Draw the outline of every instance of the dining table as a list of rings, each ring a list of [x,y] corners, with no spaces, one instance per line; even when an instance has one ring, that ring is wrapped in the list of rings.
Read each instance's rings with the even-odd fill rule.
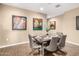
[[[51,41],[52,37],[56,37],[60,38],[60,36],[56,35],[47,35],[39,36],[39,35],[35,37],[38,42],[41,43],[40,46],[41,44],[40,55],[44,55],[44,44],[47,44],[48,41]],[[58,39],[58,41],[59,41],[59,40]]]

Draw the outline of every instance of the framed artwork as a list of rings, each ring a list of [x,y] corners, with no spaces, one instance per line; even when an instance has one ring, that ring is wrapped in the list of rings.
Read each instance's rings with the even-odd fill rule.
[[[55,30],[56,28],[56,21],[49,21],[48,26],[49,24],[49,29]]]
[[[76,16],[76,30],[79,30],[79,16]]]
[[[26,30],[27,24],[26,25],[27,22],[27,18],[23,16],[20,16],[12,15],[12,30]]]
[[[43,20],[38,18],[33,18],[33,30],[42,30]]]

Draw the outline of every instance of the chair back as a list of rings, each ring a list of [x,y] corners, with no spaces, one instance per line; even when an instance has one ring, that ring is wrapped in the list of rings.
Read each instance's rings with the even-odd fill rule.
[[[63,35],[63,34],[64,33],[60,32],[55,33],[60,37],[64,36]]]
[[[32,36],[30,34],[28,35],[29,39],[30,47],[33,48],[33,43]]]
[[[52,37],[52,38],[49,45],[46,47],[46,50],[51,51],[56,51],[57,49],[57,43],[59,38],[57,37]]]
[[[65,43],[67,35],[63,35],[60,40],[59,43],[58,48],[60,49],[64,47],[65,45]]]

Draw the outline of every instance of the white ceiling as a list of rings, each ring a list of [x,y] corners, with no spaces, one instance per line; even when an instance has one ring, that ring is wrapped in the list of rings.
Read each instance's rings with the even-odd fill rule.
[[[24,9],[26,9],[38,12],[43,13],[49,15],[46,17],[50,18],[48,17],[53,17],[63,14],[65,12],[75,8],[79,7],[79,3],[4,3],[4,4],[17,7]],[[54,7],[58,4],[62,5],[58,8]],[[45,9],[42,11],[40,9],[41,7]]]

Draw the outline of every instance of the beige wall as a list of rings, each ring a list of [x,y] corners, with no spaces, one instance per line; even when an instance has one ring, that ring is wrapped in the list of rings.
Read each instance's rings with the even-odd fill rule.
[[[66,35],[67,33],[67,41],[74,43],[75,43],[79,44],[79,30],[76,30],[76,16],[79,16],[79,8],[75,8],[77,9],[71,10],[69,11],[64,14],[63,25],[63,31]]]
[[[38,34],[38,35],[41,34],[45,34],[45,31],[44,30],[46,25],[46,21],[45,17],[46,15],[39,13],[30,11],[17,8],[3,5],[0,5],[0,46],[4,45],[13,44],[20,42],[24,42],[28,41],[28,35],[27,37],[28,33],[34,33],[35,35]],[[12,15],[26,16],[27,18],[27,30],[12,30]],[[34,17],[41,18],[43,19],[43,30],[41,31],[35,31],[31,30],[33,29],[33,22],[32,22]],[[8,39],[8,40],[7,41],[7,39]]]
[[[48,23],[51,21],[56,21],[56,29],[52,31],[55,32],[62,32],[62,26],[63,22],[62,24],[63,19],[63,15],[62,15],[49,19]]]
[[[79,8],[77,8],[72,10],[71,10],[65,13],[64,14],[51,19],[50,20],[54,21],[55,19],[56,23],[56,30],[55,31],[63,32],[63,33],[67,35],[67,41],[66,39],[67,42],[79,45],[79,30],[76,30],[76,16],[79,16]]]
[[[28,35],[27,37],[28,33],[29,33],[37,35],[42,35],[46,33],[44,30],[46,29],[46,23],[47,25],[45,17],[46,15],[39,13],[30,11],[17,8],[3,5],[0,5],[0,46],[4,45],[13,44],[20,42],[24,42],[28,41]],[[76,29],[76,16],[79,16],[79,8],[72,10],[65,13],[63,14],[65,15],[61,15],[54,18],[50,19],[52,21],[56,21],[56,30],[53,31],[60,32],[64,32],[62,33],[67,34],[67,41],[73,42],[74,43],[78,43],[79,45],[79,31],[77,30]],[[27,30],[20,30],[22,31],[18,30],[12,30],[12,15],[26,16],[27,18]],[[43,19],[43,30],[41,31],[35,31],[31,30],[33,29],[33,22],[32,22],[34,17],[41,18]]]

